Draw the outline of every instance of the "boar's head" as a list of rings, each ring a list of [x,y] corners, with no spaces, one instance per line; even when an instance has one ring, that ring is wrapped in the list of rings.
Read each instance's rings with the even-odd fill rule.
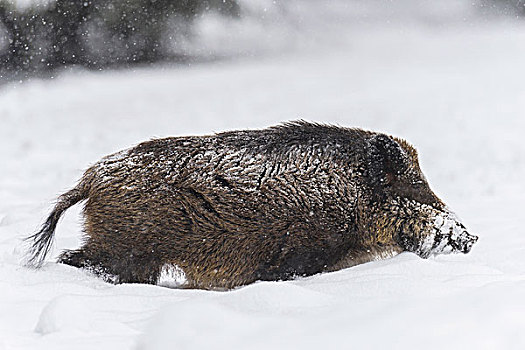
[[[404,250],[413,252],[424,258],[434,254],[457,252],[468,253],[479,237],[468,233],[465,227],[453,212],[434,194],[420,168],[416,150],[410,145],[406,141],[382,134],[375,134],[368,141],[367,145],[366,178],[369,185],[369,192],[367,196],[367,212],[372,213],[362,220],[363,228],[369,231],[370,238],[379,244],[387,236],[398,244]]]

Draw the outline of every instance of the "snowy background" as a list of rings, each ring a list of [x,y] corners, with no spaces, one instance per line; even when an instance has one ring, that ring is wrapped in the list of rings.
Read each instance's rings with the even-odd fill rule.
[[[241,2],[245,17],[235,21],[204,15],[196,25],[199,33],[185,49],[226,59],[206,63],[102,72],[75,70],[56,75],[53,79],[6,83],[0,89],[0,349],[241,349],[336,348],[525,349],[525,229],[522,221],[525,210],[525,21],[508,16],[487,14],[470,1],[311,1],[290,1],[284,6],[260,0]],[[462,217],[471,232],[481,237],[470,254],[441,256],[425,260],[407,252],[388,260],[287,282],[261,282],[229,292],[177,290],[147,285],[111,285],[77,269],[53,263],[60,251],[81,245],[79,206],[70,209],[58,227],[55,249],[42,270],[30,270],[19,264],[25,251],[21,239],[36,230],[47,215],[56,196],[73,186],[88,166],[105,155],[153,137],[199,134],[242,128],[259,128],[298,118],[377,130],[406,138],[419,149],[421,166],[435,192]]]

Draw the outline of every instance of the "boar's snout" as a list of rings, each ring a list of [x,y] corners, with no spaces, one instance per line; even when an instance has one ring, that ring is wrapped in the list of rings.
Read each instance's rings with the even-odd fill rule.
[[[472,248],[473,244],[477,242],[478,238],[478,236],[472,235],[467,232],[468,231],[463,231],[456,241],[456,249],[461,252],[466,253],[464,254],[469,253]]]
[[[452,252],[456,252],[469,253],[472,248],[474,244],[478,239],[478,237],[470,234],[465,230],[464,230],[458,234],[453,234],[453,233],[442,236],[442,240],[443,238],[446,242],[445,247],[449,246]]]
[[[458,252],[465,253],[469,253],[473,245],[478,241],[478,236],[469,234],[464,226],[453,212],[448,211],[440,215],[437,216],[434,224],[435,234],[434,241],[430,253],[438,254]]]
[[[446,210],[442,211],[436,210],[434,214],[434,222],[429,225],[427,233],[419,242],[414,245],[410,244],[406,247],[407,250],[412,251],[425,259],[432,255],[455,253],[469,253],[474,245],[477,241],[478,237],[469,233],[465,227],[453,212]]]

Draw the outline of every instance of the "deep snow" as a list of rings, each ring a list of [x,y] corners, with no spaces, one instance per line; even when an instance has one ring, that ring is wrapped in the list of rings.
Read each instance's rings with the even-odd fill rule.
[[[105,73],[70,72],[54,79],[5,85],[0,94],[0,349],[58,349],[275,348],[437,348],[525,349],[525,234],[522,217],[525,207],[525,146],[522,139],[525,128],[525,27],[519,23],[447,22],[441,25],[402,22],[376,25],[351,23],[335,37],[331,25],[326,34],[306,39],[285,53],[190,66]],[[262,127],[298,118],[380,130],[406,138],[419,149],[421,165],[432,187],[480,239],[469,255],[444,255],[424,260],[406,252],[390,259],[294,281],[258,283],[229,292],[178,290],[146,285],[110,285],[82,271],[54,263],[51,256],[41,270],[31,270],[19,265],[25,251],[21,239],[37,229],[57,195],[73,186],[86,167],[107,154],[155,136],[199,134],[232,129]],[[69,211],[59,225],[54,253],[80,245],[79,206]]]

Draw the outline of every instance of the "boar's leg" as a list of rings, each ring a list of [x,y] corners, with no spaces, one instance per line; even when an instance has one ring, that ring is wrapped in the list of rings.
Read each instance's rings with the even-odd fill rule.
[[[76,250],[66,250],[62,252],[58,259],[58,263],[60,263],[83,269],[92,273],[108,282],[114,283],[118,283],[118,278],[115,274],[110,272],[108,268],[99,263],[94,263],[92,259],[87,256],[84,249],[81,248]]]
[[[66,250],[59,257],[58,262],[61,263],[84,269],[102,278],[108,282],[115,283],[147,283],[151,284],[156,282],[160,271],[160,265],[155,261],[151,261],[150,257],[145,258],[142,256],[136,255],[127,257],[116,257],[110,254],[105,253],[98,248],[93,254],[89,247],[89,241],[88,244],[80,249],[76,250]]]
[[[60,263],[70,265],[78,268],[82,268],[91,266],[92,265],[88,262],[82,249],[77,249],[79,250],[67,250],[63,251],[61,255],[59,256],[58,261]]]

